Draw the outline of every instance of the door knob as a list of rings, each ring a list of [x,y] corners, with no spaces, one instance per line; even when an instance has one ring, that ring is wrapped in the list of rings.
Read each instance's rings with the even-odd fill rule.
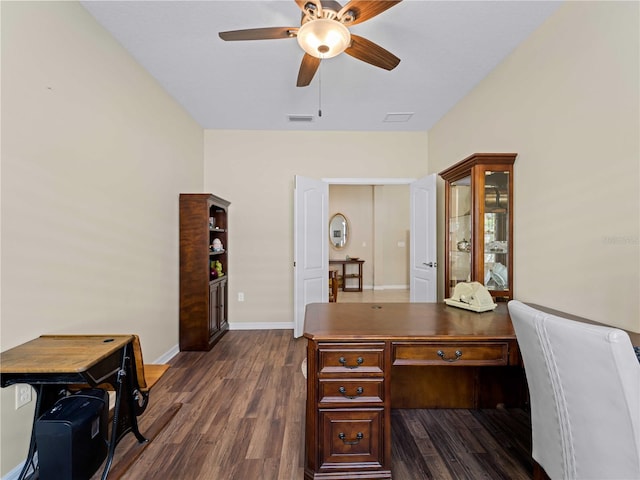
[[[423,262],[423,265],[430,267],[437,267],[437,262],[427,262],[429,263]]]

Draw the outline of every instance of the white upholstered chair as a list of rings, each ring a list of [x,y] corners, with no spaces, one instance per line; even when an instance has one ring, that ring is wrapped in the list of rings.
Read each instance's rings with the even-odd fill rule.
[[[508,306],[523,359],[530,395],[532,424],[533,458],[552,480],[640,480],[640,366],[627,333],[618,329],[578,322],[545,313],[517,301],[511,301]]]

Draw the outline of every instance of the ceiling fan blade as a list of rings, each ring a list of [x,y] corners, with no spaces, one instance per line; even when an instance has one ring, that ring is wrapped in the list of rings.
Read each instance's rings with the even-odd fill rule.
[[[353,57],[370,64],[387,70],[392,70],[400,63],[400,59],[390,52],[376,44],[366,39],[366,38],[351,34],[351,38],[352,42],[350,47],[345,50],[346,53]]]
[[[295,38],[298,27],[267,27],[263,28],[247,29],[231,31],[219,32],[219,37],[226,41],[260,40],[271,39]]]
[[[349,26],[361,23],[374,17],[399,3],[403,0],[352,0],[338,12],[338,18],[342,18],[343,14],[350,11],[353,12],[354,20],[348,23],[345,22],[345,25]]]
[[[299,72],[296,86],[301,87],[308,86],[313,78],[320,64],[321,59],[317,58],[305,53],[304,57],[303,57]]]

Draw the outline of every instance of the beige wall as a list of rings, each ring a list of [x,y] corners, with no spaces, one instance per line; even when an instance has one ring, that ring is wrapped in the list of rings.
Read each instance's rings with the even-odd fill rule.
[[[141,336],[145,357],[153,361],[178,343],[178,194],[182,191],[201,191],[203,175],[203,131],[162,89],[94,20],[79,4],[68,2],[1,2],[2,51],[1,242],[2,246],[1,347],[2,351],[42,334],[63,332],[74,333],[135,332]],[[14,411],[14,387],[1,390],[1,475],[5,475],[26,458],[33,404]]]
[[[232,201],[230,209],[230,286],[229,313],[231,325],[246,323],[291,323],[293,319],[293,195],[294,175],[301,175],[314,178],[418,178],[427,173],[427,133],[337,132],[207,131],[205,135],[205,190]],[[245,302],[237,302],[237,292],[245,292]]]
[[[410,206],[409,185],[381,185],[374,188],[375,215],[374,223],[376,258],[374,273],[375,277],[375,288],[409,288],[409,252]],[[405,246],[399,245],[400,241]]]
[[[429,132],[429,171],[437,172],[474,152],[518,152],[515,168],[515,233],[514,286],[516,299],[540,304],[640,332],[639,294],[640,290],[640,171],[639,40],[640,4],[636,2],[568,2]],[[439,264],[444,264],[441,244]],[[439,230],[443,228],[441,207]]]
[[[365,260],[363,267],[363,288],[383,289],[388,288],[408,288],[409,252],[409,186],[403,185],[329,185],[329,219],[336,213],[343,213],[348,219],[351,229],[350,240],[345,248],[337,249],[330,245],[329,254],[330,259],[344,259],[347,255]],[[397,242],[404,242],[404,246],[399,246]]]

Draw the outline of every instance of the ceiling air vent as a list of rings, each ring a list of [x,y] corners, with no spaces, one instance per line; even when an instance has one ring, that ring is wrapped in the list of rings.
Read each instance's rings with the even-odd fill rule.
[[[402,113],[387,113],[383,121],[386,122],[407,122],[410,120],[414,113],[412,112],[406,112]]]
[[[314,117],[312,116],[314,115],[305,115],[289,114],[288,117],[288,121],[294,123],[306,123],[313,122]]]

